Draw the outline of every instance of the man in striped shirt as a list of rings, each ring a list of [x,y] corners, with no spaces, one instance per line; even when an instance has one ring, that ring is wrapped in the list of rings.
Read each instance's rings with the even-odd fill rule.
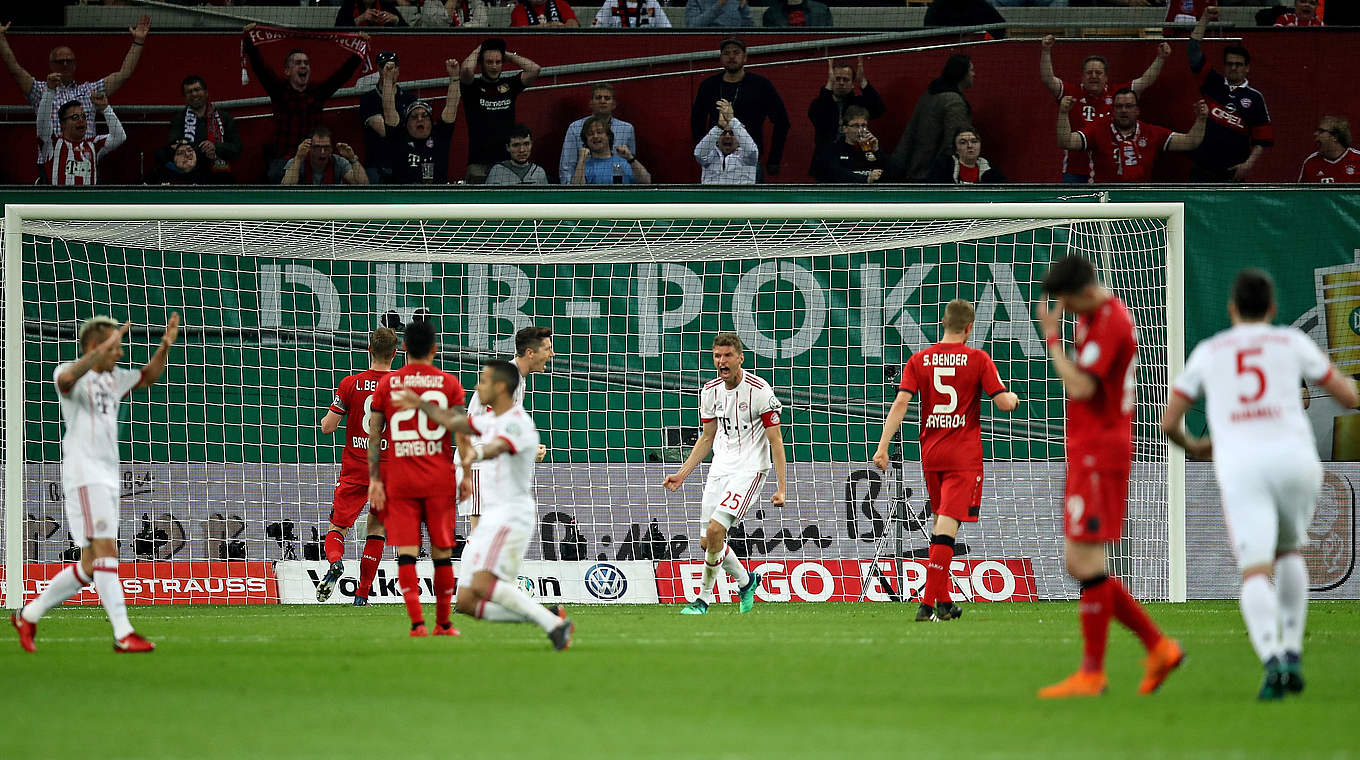
[[[105,93],[96,92],[91,95],[95,110],[103,115],[109,127],[109,133],[90,137],[86,130],[89,119],[84,106],[76,100],[66,102],[57,110],[52,96],[54,87],[44,90],[38,113],[38,129],[43,154],[49,158],[44,164],[42,176],[43,183],[58,186],[94,185],[98,183],[98,161],[125,141],[126,134]],[[46,131],[54,109],[61,129],[56,132]]]

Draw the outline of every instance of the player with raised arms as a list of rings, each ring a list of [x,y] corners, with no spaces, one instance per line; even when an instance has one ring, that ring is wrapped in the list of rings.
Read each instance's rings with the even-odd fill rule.
[[[380,380],[390,371],[400,340],[393,329],[381,326],[371,334],[368,345],[371,366],[365,371],[345,377],[339,384],[330,407],[320,423],[321,433],[328,435],[335,433],[342,419],[345,420],[345,444],[342,451],[340,476],[334,492],[332,509],[324,542],[325,557],[331,566],[317,587],[317,600],[324,603],[331,595],[344,570],[344,539],[368,500],[368,475],[367,452],[371,431],[367,428],[373,394]],[[353,606],[367,606],[372,583],[383,554],[386,534],[382,523],[370,512],[366,521],[366,540],[361,557],[359,582],[354,595]]]
[[[963,611],[950,598],[950,565],[960,524],[979,520],[983,479],[983,455],[981,439],[981,395],[987,394],[1000,411],[1010,412],[1018,408],[1018,396],[1006,389],[988,352],[966,346],[974,322],[975,310],[967,300],[955,298],[946,305],[941,341],[913,355],[904,369],[898,393],[888,415],[872,462],[885,472],[889,465],[888,446],[900,427],[912,397],[919,397],[921,406],[919,437],[922,467],[934,519],[925,583],[915,621],[948,620],[960,617]]]
[[[522,407],[529,375],[546,370],[547,365],[555,356],[552,341],[552,330],[546,327],[530,326],[521,329],[515,333],[516,356],[510,361],[518,370],[520,379],[513,392],[513,403]],[[469,517],[469,536],[476,529],[482,510],[482,497],[479,480],[481,469],[486,466],[485,462],[463,462],[464,478],[471,483],[472,495],[458,504],[461,513]],[[475,388],[468,405],[468,415],[473,418],[490,413],[490,406],[484,403]],[[547,451],[546,445],[540,444],[537,450],[537,461],[542,462]],[[475,435],[471,441],[474,448],[485,444],[489,440]]]
[[[406,365],[381,377],[374,392],[367,426],[370,432],[367,454],[369,473],[368,499],[371,511],[384,522],[388,544],[397,547],[399,583],[411,624],[410,637],[429,636],[420,599],[421,588],[416,569],[422,522],[428,530],[434,574],[437,618],[434,635],[459,635],[450,618],[455,583],[452,568],[457,496],[456,473],[453,462],[455,443],[452,433],[420,411],[393,407],[391,400],[394,392],[409,388],[437,407],[461,409],[466,395],[457,377],[434,366],[438,348],[432,321],[415,321],[405,328]],[[464,439],[457,441],[459,447],[467,446]]]
[[[1271,701],[1302,690],[1301,658],[1308,599],[1308,573],[1299,551],[1307,542],[1307,532],[1322,482],[1322,472],[1312,431],[1297,390],[1301,379],[1320,385],[1344,408],[1353,409],[1360,401],[1354,381],[1336,369],[1314,342],[1296,328],[1271,325],[1276,313],[1273,282],[1267,272],[1249,267],[1237,274],[1227,309],[1233,326],[1198,344],[1174,384],[1160,424],[1167,437],[1193,457],[1214,460],[1229,535],[1242,576],[1240,608],[1252,644],[1265,670],[1258,698]],[[1189,436],[1181,422],[1195,400],[1204,396],[1211,439]]]
[[[741,368],[745,356],[741,340],[735,333],[720,333],[712,343],[712,360],[719,376],[705,384],[700,394],[701,434],[680,470],[663,478],[663,487],[675,492],[712,450],[713,458],[702,498],[700,546],[705,550],[705,563],[698,597],[680,611],[684,614],[706,614],[713,597],[712,592],[719,570],[725,570],[739,586],[739,613],[750,612],[760,581],[760,573],[748,573],[726,542],[727,532],[745,516],[749,507],[758,497],[773,460],[778,485],[770,500],[774,506],[783,507],[786,495],[786,457],[780,420],[781,404],[768,382]]]
[[[1132,425],[1136,391],[1137,349],[1133,320],[1122,301],[1098,282],[1093,264],[1078,255],[1067,255],[1052,264],[1041,281],[1046,296],[1037,303],[1036,312],[1054,368],[1063,384],[1067,398],[1065,516],[1065,557],[1068,573],[1080,583],[1079,621],[1085,649],[1080,669],[1064,680],[1038,690],[1041,698],[1097,697],[1107,689],[1104,661],[1111,616],[1136,633],[1148,653],[1138,693],[1151,694],[1184,659],[1179,643],[1163,634],[1118,578],[1108,573],[1106,544],[1121,539],[1133,453]],[[1061,322],[1063,311],[1076,313],[1075,360],[1064,351]],[[1048,296],[1057,300],[1057,308],[1049,309]]]
[[[444,410],[408,390],[394,396],[393,404],[400,409],[418,409],[432,420],[458,433],[478,436],[484,443],[467,451],[467,460],[484,463],[480,471],[484,511],[462,554],[457,600],[457,612],[492,622],[534,623],[544,630],[556,651],[569,649],[575,626],[558,604],[548,608],[534,602],[516,583],[525,552],[538,518],[533,493],[533,479],[540,438],[529,414],[516,402],[516,388],[522,381],[521,367],[509,361],[493,360],[484,364],[475,393],[490,411],[471,418],[457,411]],[[466,479],[461,490],[470,490]]]
[[[36,625],[46,612],[76,595],[84,587],[93,582],[113,628],[115,653],[153,652],[154,644],[135,632],[129,621],[119,573],[118,537],[120,486],[120,466],[118,424],[121,399],[133,390],[150,387],[161,377],[166,367],[169,351],[178,338],[180,317],[176,311],[170,317],[158,349],[140,371],[117,366],[123,354],[122,341],[131,323],[119,324],[109,316],[95,316],[81,325],[78,335],[82,356],[76,361],[58,365],[53,375],[66,432],[62,440],[62,481],[66,519],[73,543],[80,548],[80,561],[60,571],[38,597],[10,617],[23,649],[34,653]]]

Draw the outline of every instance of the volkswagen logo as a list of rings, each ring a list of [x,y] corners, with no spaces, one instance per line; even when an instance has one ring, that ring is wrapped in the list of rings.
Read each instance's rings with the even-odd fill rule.
[[[584,575],[585,586],[591,595],[603,601],[612,601],[620,599],[627,591],[627,579],[623,572],[613,565],[608,563],[597,563],[589,568]]]

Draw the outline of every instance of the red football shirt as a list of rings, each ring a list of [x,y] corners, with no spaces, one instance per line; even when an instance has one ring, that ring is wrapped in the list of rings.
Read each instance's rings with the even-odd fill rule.
[[[908,392],[919,399],[921,405],[919,437],[922,469],[932,471],[981,469],[983,460],[980,419],[980,404],[982,392],[992,396],[1005,390],[993,361],[987,352],[956,343],[938,343],[913,355],[905,368],[899,390]]]
[[[1095,378],[1097,385],[1094,395],[1085,400],[1067,399],[1067,450],[1069,462],[1081,460],[1087,467],[1099,469],[1122,469],[1130,466],[1132,455],[1132,424],[1135,398],[1136,342],[1133,322],[1124,304],[1117,297],[1112,297],[1090,314],[1078,315],[1076,334],[1076,365]]]
[[[1085,145],[1091,152],[1093,167],[1092,182],[1150,182],[1153,166],[1158,156],[1166,149],[1173,132],[1163,127],[1138,121],[1132,134],[1127,136],[1120,134],[1110,119],[1096,123],[1075,131],[1083,136]]]
[[[1304,161],[1298,181],[1316,183],[1353,183],[1360,182],[1360,150],[1349,148],[1335,161],[1328,160],[1319,153],[1313,153]]]
[[[1094,95],[1087,93],[1080,83],[1063,81],[1062,91],[1056,99],[1060,101],[1064,96],[1071,95],[1076,98],[1069,116],[1073,130],[1081,130],[1110,117],[1113,111],[1113,93],[1127,87],[1131,87],[1131,83],[1118,84],[1112,87],[1108,85],[1104,92]],[[1076,151],[1064,150],[1062,173],[1086,175],[1091,174],[1090,152],[1085,150]]]
[[[442,493],[452,494],[456,486],[453,462],[455,447],[451,432],[431,421],[420,410],[398,410],[390,403],[393,390],[410,389],[436,405],[445,408],[462,407],[465,402],[464,389],[455,376],[429,364],[408,364],[400,369],[389,373],[380,380],[372,398],[372,410],[385,415],[384,440],[388,445],[387,456],[382,465],[383,481],[389,494],[399,493],[403,496],[417,496]]]
[[[340,382],[329,410],[346,418],[345,430],[346,438],[341,458],[340,482],[367,484],[369,479],[368,474],[367,453],[369,434],[367,427],[367,418],[372,409],[372,399],[379,382],[390,371],[369,369],[346,377]],[[387,441],[383,439],[382,460],[387,459]]]

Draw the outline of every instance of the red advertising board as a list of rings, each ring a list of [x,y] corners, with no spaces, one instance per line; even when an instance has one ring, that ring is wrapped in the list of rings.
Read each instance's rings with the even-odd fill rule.
[[[275,604],[279,602],[278,585],[271,562],[256,562],[194,561],[190,562],[124,562],[120,564],[119,574],[127,604]],[[37,563],[25,565],[24,601],[30,601],[47,588],[48,581],[69,565],[65,563]],[[68,604],[100,604],[92,584],[81,590]]]
[[[762,573],[762,585],[755,598],[761,601],[857,601],[862,597],[868,601],[891,601],[891,592],[900,588],[898,562],[884,558],[875,564],[872,560],[765,560],[744,562],[748,570]],[[975,559],[953,560],[950,570],[954,580],[951,592],[957,601],[1037,601],[1035,578],[1030,559]],[[693,600],[697,595],[703,570],[703,561],[662,561],[657,563],[656,575],[659,601],[663,603],[680,603]],[[901,561],[908,596],[918,594],[925,581],[926,569],[924,560]],[[732,602],[736,599],[737,585],[724,574],[715,587],[715,599],[720,602]],[[870,588],[865,591],[866,577]]]

